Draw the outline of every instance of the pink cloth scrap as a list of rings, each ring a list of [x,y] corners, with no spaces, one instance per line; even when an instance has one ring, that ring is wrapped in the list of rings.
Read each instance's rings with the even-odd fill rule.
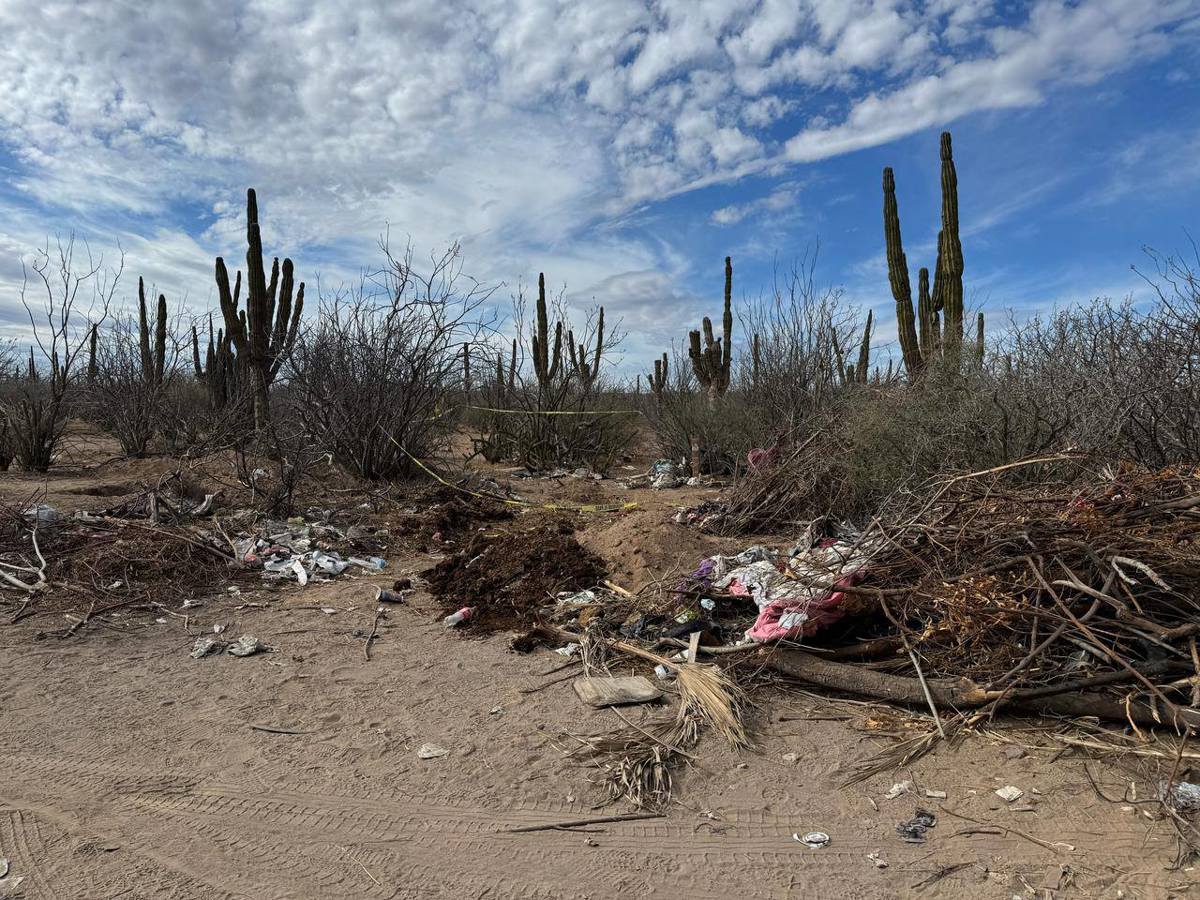
[[[842,607],[847,595],[841,588],[854,585],[862,581],[866,573],[861,569],[839,579],[831,590],[812,599],[784,598],[773,601],[761,609],[759,615],[746,635],[753,640],[762,642],[796,638],[811,634],[841,619],[846,614]]]

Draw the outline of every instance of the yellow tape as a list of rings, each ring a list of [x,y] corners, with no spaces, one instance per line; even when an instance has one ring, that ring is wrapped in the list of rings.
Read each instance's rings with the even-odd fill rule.
[[[589,504],[575,506],[550,503],[540,504],[479,493],[447,481],[410,453],[389,434],[384,431],[385,436],[403,453],[424,472],[445,486],[471,496],[518,507],[543,509],[553,511],[571,511],[591,514],[596,513],[629,511],[638,508],[638,502],[627,502],[623,504],[604,506]]]
[[[490,408],[468,405],[461,408],[494,413],[520,415],[565,416],[575,415],[580,416],[595,416],[628,414],[633,415],[641,415],[641,410],[606,410],[588,411],[566,410],[531,410]]]

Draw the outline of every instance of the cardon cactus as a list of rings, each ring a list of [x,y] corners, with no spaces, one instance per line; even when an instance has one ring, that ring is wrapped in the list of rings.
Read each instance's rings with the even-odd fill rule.
[[[257,430],[266,427],[270,417],[270,389],[297,336],[304,297],[304,282],[297,286],[293,303],[293,265],[291,259],[274,259],[269,284],[266,280],[255,190],[247,191],[247,287],[246,310],[239,310],[236,292],[231,292],[227,270],[223,258],[216,258],[215,274],[226,335],[236,353],[238,368],[247,375],[253,395],[254,424]]]
[[[237,363],[230,340],[221,328],[214,333],[213,323],[210,316],[207,347],[203,363],[201,362],[198,329],[193,325],[192,334],[192,344],[193,364],[196,377],[205,387],[210,407],[214,409],[222,409],[239,396],[239,381]],[[240,281],[236,290],[240,290]]]
[[[711,318],[705,317],[702,323],[702,331],[694,330],[689,333],[689,356],[695,374],[701,386],[707,391],[710,401],[714,401],[725,393],[730,383],[732,348],[732,326],[733,320],[731,303],[732,289],[732,271],[731,256],[725,258],[725,283],[724,290],[723,333],[721,338],[715,340]]]
[[[942,205],[932,292],[929,285],[929,271],[923,268],[919,271],[918,304],[914,314],[907,262],[902,243],[894,177],[891,167],[883,171],[884,208],[883,213],[888,276],[897,311],[897,328],[904,364],[910,379],[915,379],[931,359],[945,352],[957,358],[963,339],[963,257],[960,237],[956,170],[953,162],[951,134],[944,131],[940,141]]]
[[[150,385],[161,386],[164,374],[167,332],[167,307],[165,295],[160,294],[158,299],[154,332],[152,343],[148,318],[148,313],[143,279],[139,277],[138,289],[139,297],[139,346],[143,380]]]
[[[540,388],[548,389],[558,374],[562,359],[562,321],[556,322],[554,333],[554,347],[551,353],[549,345],[549,320],[545,290],[544,273],[539,273],[538,286],[538,296],[536,308],[536,331],[532,339],[532,348],[535,373]]]
[[[504,362],[504,356],[502,352],[497,352],[496,365],[496,385],[501,397],[505,396],[513,390],[516,379],[518,348],[517,341],[514,337],[511,344],[511,354],[506,378]]]
[[[582,344],[577,347],[572,330],[568,330],[568,355],[571,365],[581,384],[585,390],[590,390],[595,382],[599,372],[603,352],[604,332],[604,307],[600,305],[598,315],[598,322],[595,347],[591,354],[592,360],[588,361],[589,349]]]
[[[653,370],[647,376],[650,388],[657,401],[661,402],[668,384],[669,357],[665,351],[660,358],[655,360]]]

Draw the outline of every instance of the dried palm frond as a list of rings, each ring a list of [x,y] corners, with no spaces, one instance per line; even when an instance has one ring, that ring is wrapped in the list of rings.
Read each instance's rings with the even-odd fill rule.
[[[661,808],[669,802],[672,788],[672,770],[681,763],[694,759],[690,751],[695,746],[703,726],[711,727],[735,749],[745,749],[750,745],[742,720],[745,697],[741,689],[718,667],[688,663],[680,664],[648,651],[640,650],[636,655],[675,670],[680,701],[673,716],[638,725],[614,709],[627,726],[610,734],[577,739],[595,756],[607,758],[605,781],[609,801],[626,798],[637,808]]]
[[[745,749],[749,747],[749,742],[742,719],[742,712],[745,696],[740,687],[730,680],[728,676],[715,666],[699,665],[695,663],[686,663],[676,668],[677,682],[681,699],[680,717],[693,716],[713,728],[722,735],[733,749]]]

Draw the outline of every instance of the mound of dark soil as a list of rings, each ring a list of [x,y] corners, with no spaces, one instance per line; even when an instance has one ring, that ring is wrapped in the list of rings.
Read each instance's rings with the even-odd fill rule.
[[[465,540],[469,534],[478,530],[482,524],[512,519],[513,513],[509,507],[497,501],[462,493],[445,487],[438,487],[413,500],[425,508],[406,515],[398,522],[397,531],[402,534],[407,534],[423,542],[433,541],[436,534],[439,542]]]
[[[557,592],[581,590],[594,586],[605,577],[605,567],[600,559],[579,545],[570,526],[564,523],[543,523],[529,529],[492,537],[475,534],[463,549],[423,574],[442,606],[449,612],[468,606],[476,608],[469,627],[489,631],[509,629],[533,622],[539,609],[554,605]]]

